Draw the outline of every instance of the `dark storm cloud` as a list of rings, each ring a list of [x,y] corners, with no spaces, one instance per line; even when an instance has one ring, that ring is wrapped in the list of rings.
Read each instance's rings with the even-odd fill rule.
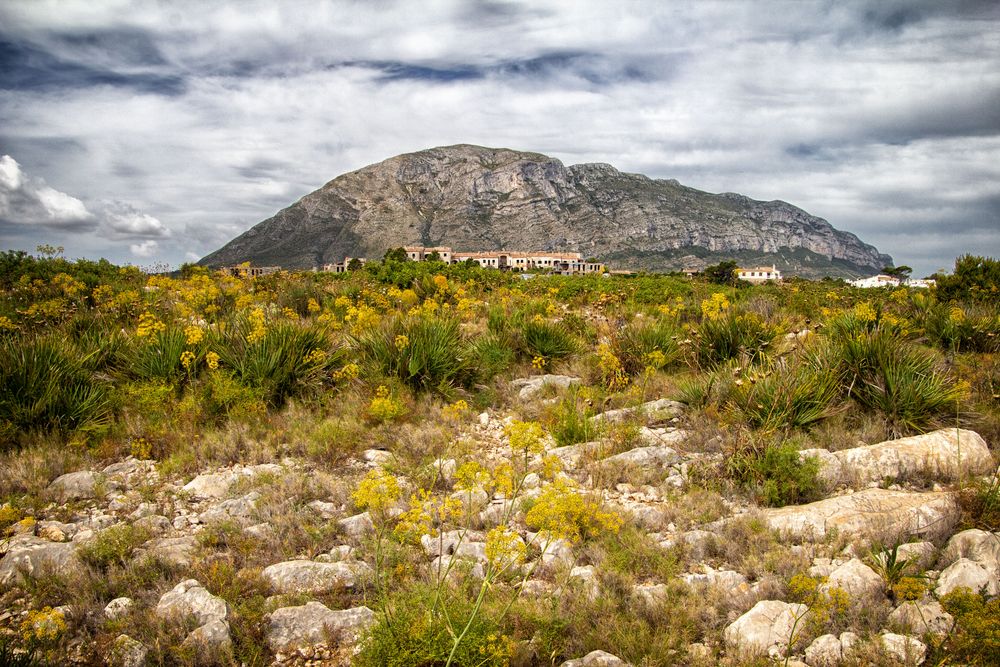
[[[21,42],[0,39],[0,89],[13,90],[48,90],[64,88],[86,88],[105,85],[133,89],[137,91],[168,95],[180,95],[184,90],[184,82],[180,76],[145,73],[123,73],[61,58],[55,54],[33,45]]]

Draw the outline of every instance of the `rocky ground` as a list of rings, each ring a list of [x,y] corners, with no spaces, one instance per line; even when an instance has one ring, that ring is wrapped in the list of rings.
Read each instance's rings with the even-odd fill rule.
[[[678,556],[685,569],[674,581],[643,580],[631,584],[635,607],[654,604],[669,586],[681,585],[727,599],[721,630],[690,646],[678,663],[707,664],[762,655],[816,667],[873,662],[914,665],[924,662],[929,640],[949,633],[954,622],[938,599],[961,586],[1000,595],[1000,534],[956,529],[961,515],[954,490],[965,480],[992,473],[996,467],[985,441],[971,430],[947,429],[919,436],[842,449],[802,452],[819,459],[828,497],[810,504],[770,509],[721,498],[705,513],[695,506],[704,496],[693,483],[694,472],[718,464],[722,454],[694,443],[685,428],[685,406],[663,399],[593,417],[596,422],[630,421],[639,425],[639,436],[622,452],[602,441],[550,448],[568,477],[595,494],[665,551]],[[69,662],[103,661],[124,667],[148,664],[157,636],[130,636],[130,629],[170,624],[183,645],[210,656],[225,654],[234,638],[233,605],[209,591],[206,565],[239,543],[259,585],[269,592],[257,631],[273,664],[343,664],[349,662],[356,640],[377,616],[364,597],[375,567],[370,549],[373,518],[356,510],[349,491],[369,469],[388,468],[406,489],[419,486],[388,450],[369,450],[346,462],[333,477],[300,460],[207,469],[192,478],[164,475],[155,462],[130,458],[96,470],[76,470],[51,481],[37,512],[14,524],[0,546],[0,587],[3,591],[0,625],[8,634],[43,633],[45,623],[64,622],[70,630],[99,627],[122,630],[107,641],[85,631],[66,643]],[[602,573],[568,540],[554,540],[533,557],[544,561],[522,585],[521,596],[603,595]],[[168,572],[149,588],[85,604],[75,601],[71,582],[101,576],[102,553],[118,534],[133,542],[112,554],[127,566],[152,558]],[[477,529],[461,535],[427,535],[423,544],[430,571],[454,559],[468,560],[467,576],[475,576],[486,563],[483,535],[507,499],[482,493],[474,496]],[[459,439],[484,465],[501,461],[509,449],[503,428],[511,416],[486,412],[465,420]],[[576,380],[562,376],[538,376],[514,382],[521,405],[542,401]],[[768,556],[784,563],[763,568],[733,540],[748,527],[761,527],[772,542]],[[819,633],[819,621],[839,599],[860,622],[835,634]],[[922,587],[917,595],[898,595],[886,560],[906,561]],[[61,582],[63,600],[45,617],[29,611],[44,582]],[[774,571],[797,573],[819,584],[803,602],[795,602]],[[319,536],[313,544],[274,547],[292,522],[314,525]],[[597,651],[561,664],[566,667],[627,664],[609,653]],[[457,461],[444,458],[436,462],[437,488],[450,488]],[[533,539],[520,513],[514,523],[525,541]],[[548,664],[525,649],[523,664]],[[873,552],[872,545],[898,545],[896,552]],[[535,480],[528,480],[524,497],[531,497]]]

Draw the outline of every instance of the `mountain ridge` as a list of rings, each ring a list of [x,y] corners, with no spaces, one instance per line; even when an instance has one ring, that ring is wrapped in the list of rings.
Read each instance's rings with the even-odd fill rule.
[[[688,187],[673,179],[657,179],[621,171],[607,163],[585,163],[566,167],[560,160],[538,153],[460,144],[398,155],[338,176],[200,260],[202,265],[219,266],[243,262],[303,269],[339,261],[345,256],[381,257],[388,248],[406,245],[447,245],[459,250],[528,250],[573,251],[607,260],[612,265],[628,266],[629,257],[644,257],[641,268],[664,270],[698,267],[699,261],[743,253],[788,262],[786,249],[811,259],[778,267],[807,277],[860,275],[892,263],[892,259],[848,232],[837,230],[828,222],[782,200],[759,201],[737,193],[714,194]],[[677,251],[692,248],[691,260]]]

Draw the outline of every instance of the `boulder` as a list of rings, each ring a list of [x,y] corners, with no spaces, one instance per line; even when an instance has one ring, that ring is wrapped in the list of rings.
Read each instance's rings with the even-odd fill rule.
[[[361,581],[370,577],[372,573],[371,568],[361,561],[339,562],[322,562],[300,560],[277,563],[269,566],[261,572],[262,578],[267,581],[273,591],[278,594],[299,593],[317,594],[346,589],[354,589]]]
[[[873,488],[847,495],[834,497],[808,504],[763,510],[762,516],[770,528],[790,537],[806,540],[822,541],[834,529],[847,538],[886,541],[893,536],[907,535],[941,537],[948,534],[959,519],[960,510],[954,494],[945,492],[916,493]]]
[[[937,549],[932,542],[923,541],[919,542],[901,544],[897,547],[896,554],[897,560],[906,560],[911,566],[921,570],[927,569],[933,565],[937,553]]]
[[[102,477],[94,471],[79,471],[62,475],[48,485],[48,491],[51,496],[63,502],[84,499],[93,499],[96,495],[97,486]]]
[[[792,637],[794,627],[796,635],[803,630],[809,611],[805,605],[773,600],[761,600],[725,629],[723,635],[726,644],[733,650],[750,654],[768,654],[775,648],[781,653],[795,637]]]
[[[569,574],[569,581],[571,585],[579,586],[585,595],[592,600],[597,598],[600,587],[596,568],[591,564],[586,566],[577,566],[572,568]]]
[[[820,448],[799,450],[799,458],[803,460],[811,458],[816,459],[819,464],[817,475],[819,479],[827,489],[832,489],[840,484],[843,476],[841,463],[838,457],[828,450]]]
[[[182,643],[182,647],[190,647],[208,651],[212,653],[226,652],[232,648],[232,640],[230,634],[230,628],[227,622],[218,619],[209,622],[193,630]]]
[[[279,608],[269,615],[265,637],[267,645],[273,653],[284,652],[297,648],[327,643],[330,638],[338,639],[343,643],[354,643],[359,635],[374,622],[375,613],[367,607],[360,607],[337,611],[331,610],[321,603],[313,601],[301,606]]]
[[[601,650],[595,650],[580,658],[567,661],[561,664],[561,667],[630,667],[630,664],[614,655]]]
[[[600,458],[610,448],[608,444],[602,441],[590,441],[551,449],[548,453],[557,457],[567,469],[577,468],[588,457]]]
[[[145,667],[147,663],[148,649],[141,643],[127,635],[121,633],[112,643],[107,658],[109,665],[113,667]]]
[[[841,481],[859,485],[891,479],[926,479],[954,480],[966,476],[990,473],[994,466],[989,450],[983,438],[973,431],[962,429],[948,428],[920,435],[882,442],[872,445],[836,451],[834,455],[840,462]]]
[[[154,610],[155,615],[161,618],[177,618],[184,619],[190,617],[196,618],[199,626],[207,624],[213,621],[228,621],[229,611],[227,603],[222,599],[213,595],[202,586],[197,580],[190,579],[181,582],[161,597]]]
[[[1000,595],[1000,583],[995,575],[978,563],[966,558],[960,558],[948,567],[939,575],[935,591],[939,597],[943,596],[959,588],[965,587],[974,592],[978,592],[984,589],[990,595]]]
[[[233,470],[215,473],[200,474],[183,486],[182,490],[190,494],[195,500],[224,498],[228,493],[230,487],[236,480],[238,476]]]
[[[68,576],[81,571],[81,564],[76,555],[76,545],[72,543],[58,542],[49,542],[29,535],[9,545],[7,553],[0,562],[0,585],[5,587],[14,584],[22,577],[33,579],[48,575]]]
[[[193,535],[168,538],[156,538],[148,541],[134,554],[136,558],[144,556],[152,557],[172,567],[183,569],[189,568],[192,562],[198,546],[197,539]]]
[[[615,423],[624,421],[640,415],[644,418],[646,425],[664,421],[680,416],[687,409],[684,404],[667,399],[659,399],[636,406],[612,410],[601,413],[590,418],[591,423],[597,425],[603,423]]]
[[[841,641],[837,636],[830,634],[826,634],[818,637],[805,649],[805,663],[811,667],[837,667],[843,661],[843,655]]]
[[[673,449],[663,445],[655,445],[636,448],[628,451],[605,458],[599,463],[603,466],[611,466],[654,468],[662,468],[681,463],[682,457]]]
[[[930,633],[938,635],[947,634],[952,629],[954,618],[943,609],[938,601],[930,598],[919,601],[906,601],[889,615],[888,621],[892,624],[919,635]]]
[[[257,502],[261,495],[257,492],[251,492],[243,496],[218,502],[211,505],[199,515],[199,520],[206,524],[233,521],[241,525],[251,525],[255,513]]]
[[[836,568],[830,573],[828,580],[824,585],[824,589],[839,588],[846,592],[853,599],[879,597],[884,595],[884,580],[874,570],[857,558],[852,559]]]
[[[632,593],[633,598],[647,605],[653,605],[661,603],[667,599],[668,593],[668,589],[666,585],[661,583],[644,583],[633,586]]]
[[[1000,573],[1000,534],[987,532],[982,530],[972,529],[958,532],[950,538],[942,552],[940,560],[943,564],[950,564],[961,558],[967,558],[979,564],[995,574]]]
[[[879,638],[882,649],[892,658],[903,665],[920,665],[925,661],[927,646],[913,637],[891,633],[884,633]]]
[[[692,573],[680,575],[680,579],[690,586],[705,586],[726,589],[732,594],[742,592],[748,592],[749,588],[746,577],[738,572],[730,570],[715,570],[707,565],[703,565],[704,573]]]
[[[519,390],[518,397],[521,401],[527,401],[534,398],[543,391],[546,386],[553,386],[561,389],[565,389],[572,385],[580,384],[580,378],[562,375],[557,375],[547,374],[546,375],[527,377],[513,380],[510,384],[512,388]]]
[[[307,504],[307,507],[318,514],[320,518],[329,520],[337,517],[339,513],[339,508],[335,503],[319,500],[315,500]]]

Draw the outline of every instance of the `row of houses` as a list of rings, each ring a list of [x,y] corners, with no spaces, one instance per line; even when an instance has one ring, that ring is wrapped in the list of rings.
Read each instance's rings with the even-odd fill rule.
[[[913,279],[901,280],[897,277],[884,274],[880,274],[871,277],[858,279],[849,282],[853,287],[864,288],[893,287],[903,285],[903,286],[919,288],[929,288],[935,285],[935,279]]]
[[[472,261],[482,267],[515,272],[522,272],[543,269],[564,275],[602,273],[607,272],[603,263],[586,261],[580,253],[563,253],[539,251],[535,252],[509,251],[505,250],[493,251],[454,251],[451,247],[443,246],[432,247],[408,246],[403,248],[410,261],[424,261],[428,259],[436,259],[449,264],[459,264]],[[363,265],[366,260],[362,258],[354,258],[346,257],[342,262],[324,265],[320,270],[341,273],[349,270],[353,260],[357,260]]]

